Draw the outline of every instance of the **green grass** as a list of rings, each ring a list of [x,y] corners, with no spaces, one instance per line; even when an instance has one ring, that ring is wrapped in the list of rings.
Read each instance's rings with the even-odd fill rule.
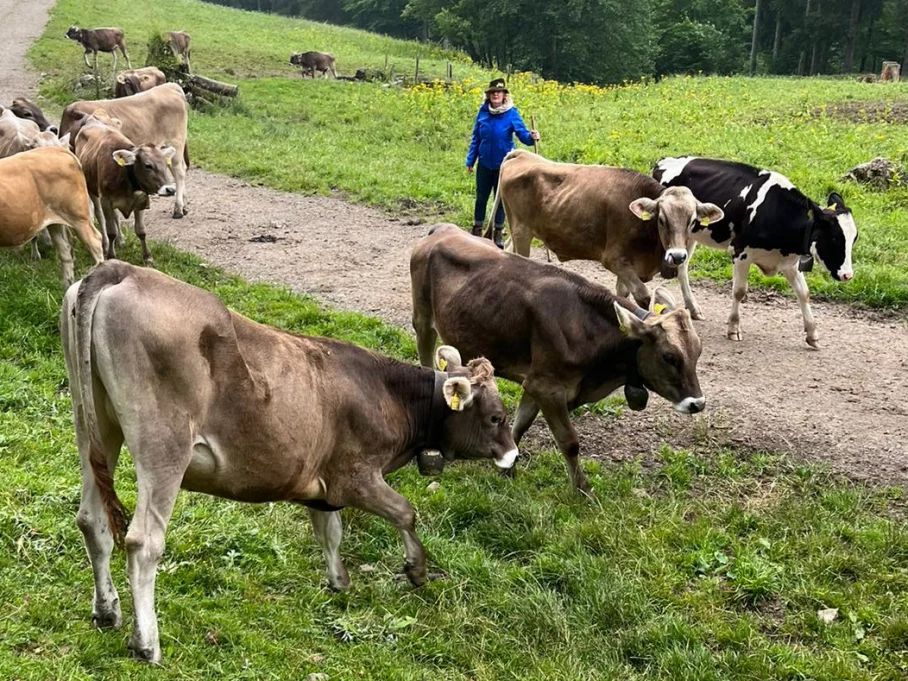
[[[466,225],[471,222],[473,187],[462,167],[473,118],[489,73],[470,65],[464,56],[345,28],[227,9],[189,0],[167,0],[139,5],[125,0],[59,0],[44,37],[32,48],[31,59],[46,76],[41,93],[58,105],[74,99],[73,84],[83,70],[78,47],[62,35],[73,20],[85,25],[123,25],[135,61],[142,64],[149,31],[184,28],[193,33],[195,70],[241,84],[237,105],[216,115],[193,115],[191,122],[191,148],[194,161],[207,168],[290,191],[337,193],[395,211],[413,211]],[[854,211],[862,234],[855,251],[856,279],[842,285],[820,271],[808,276],[814,295],[884,308],[908,308],[908,188],[880,194],[838,179],[850,168],[879,154],[908,164],[908,127],[882,122],[849,123],[824,112],[830,102],[908,102],[908,84],[882,85],[827,79],[686,77],[606,89],[534,81],[531,77],[514,77],[511,88],[526,119],[533,114],[543,135],[542,153],[556,160],[623,165],[647,172],[660,157],[688,153],[738,159],[779,170],[819,202],[831,188],[840,190]],[[342,71],[351,72],[360,67],[383,68],[386,55],[399,73],[411,73],[419,50],[422,73],[441,76],[448,60],[454,61],[456,82],[452,88],[391,89],[378,84],[302,81],[286,62],[290,51],[313,48],[334,51]],[[695,261],[696,275],[727,281],[732,276],[726,255],[700,248]],[[782,277],[765,278],[753,273],[757,284],[787,290]]]
[[[302,509],[288,504],[253,506],[183,493],[174,513],[156,590],[165,667],[151,670],[129,660],[124,646],[129,631],[97,632],[90,626],[91,574],[76,524],[80,479],[56,320],[61,293],[53,260],[32,263],[25,252],[0,254],[0,561],[0,679],[198,679],[202,678],[299,679],[315,671],[333,679],[603,679],[660,680],[761,679],[902,680],[908,672],[908,545],[901,491],[864,487],[768,454],[675,451],[666,446],[655,454],[659,467],[584,462],[597,498],[585,502],[569,492],[560,455],[535,451],[513,481],[500,478],[488,464],[455,464],[441,476],[441,490],[431,493],[412,465],[392,475],[391,483],[414,502],[432,566],[449,576],[415,591],[394,579],[402,550],[395,530],[375,517],[348,510],[342,554],[355,581],[349,594],[331,594],[324,586],[323,562]],[[412,361],[414,344],[406,334],[365,317],[322,310],[312,301],[267,285],[250,285],[159,244],[154,251],[161,270],[213,291],[246,315],[299,332],[333,334]],[[114,570],[127,622],[132,615],[121,552],[115,553]],[[134,479],[126,456],[118,480],[128,507],[134,503]],[[819,623],[816,610],[837,607],[840,615],[830,626]],[[139,258],[133,237],[124,253],[133,263]]]

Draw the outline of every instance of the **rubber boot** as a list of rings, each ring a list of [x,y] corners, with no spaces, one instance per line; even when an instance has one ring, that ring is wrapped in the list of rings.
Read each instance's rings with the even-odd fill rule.
[[[474,224],[471,231],[471,235],[473,236],[482,237],[483,225],[481,224]]]
[[[494,244],[500,249],[504,249],[503,234],[503,226],[494,226],[493,238]]]

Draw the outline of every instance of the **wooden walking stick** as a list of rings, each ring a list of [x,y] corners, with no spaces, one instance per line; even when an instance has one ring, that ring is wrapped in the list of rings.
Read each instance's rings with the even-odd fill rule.
[[[499,180],[499,188],[496,188],[491,211],[482,237],[491,239],[493,234],[494,215],[500,202],[499,192],[500,184],[500,177]],[[531,126],[530,130],[536,130],[535,115],[530,115]],[[534,153],[538,154],[538,140],[533,139],[533,143]],[[547,261],[551,261],[547,246],[546,248]]]

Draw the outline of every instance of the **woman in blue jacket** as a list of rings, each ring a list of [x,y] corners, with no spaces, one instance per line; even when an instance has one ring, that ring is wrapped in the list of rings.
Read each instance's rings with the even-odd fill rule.
[[[505,155],[514,148],[513,137],[514,133],[524,145],[530,145],[541,137],[536,130],[528,130],[511,99],[504,79],[500,78],[491,81],[485,93],[486,98],[479,110],[474,124],[471,143],[466,159],[466,170],[472,174],[476,165],[476,196],[472,235],[481,236],[488,199],[493,188],[497,190],[500,167]],[[504,205],[500,203],[494,219],[494,243],[503,249],[502,232],[505,217]]]

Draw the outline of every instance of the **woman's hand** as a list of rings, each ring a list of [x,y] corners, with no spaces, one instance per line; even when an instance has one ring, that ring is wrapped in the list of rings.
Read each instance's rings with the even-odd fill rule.
[[[539,141],[541,138],[540,133],[536,130],[534,129],[530,131],[531,138],[535,141]]]
[[[472,174],[474,169],[473,170],[473,166],[466,166],[466,170],[468,174]]]

